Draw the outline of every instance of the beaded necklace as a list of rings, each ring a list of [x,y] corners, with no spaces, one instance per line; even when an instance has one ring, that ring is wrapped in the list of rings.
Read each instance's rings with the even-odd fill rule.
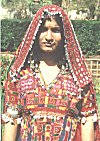
[[[61,78],[61,75],[65,75],[66,74],[67,75],[69,73],[69,71],[66,71],[65,67],[62,65],[62,68],[60,70],[55,79],[50,83],[49,84],[46,84],[45,80],[45,81],[38,64],[35,65],[35,69],[34,72],[37,79],[38,79],[39,82],[39,84],[42,88],[46,89],[47,91],[53,88],[52,88],[57,82]],[[41,82],[41,80],[43,81]],[[39,75],[41,75],[39,76]],[[40,80],[40,79],[42,79]],[[39,74],[38,73],[39,73]],[[40,77],[40,78],[39,78]]]

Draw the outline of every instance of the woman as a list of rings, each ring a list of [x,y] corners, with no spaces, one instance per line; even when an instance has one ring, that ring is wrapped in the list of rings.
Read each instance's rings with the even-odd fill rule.
[[[94,92],[91,76],[88,71],[80,48],[77,40],[71,23],[68,17],[64,11],[59,7],[55,5],[50,5],[42,8],[37,12],[28,29],[21,44],[20,45],[16,54],[14,62],[11,67],[8,76],[5,87],[5,108],[6,114],[3,114],[3,119],[6,123],[3,141],[15,141],[17,135],[19,119],[21,120],[20,125],[20,136],[18,140],[23,141],[94,141],[97,136],[97,130],[98,126],[97,119],[97,109],[95,95],[95,90]]]

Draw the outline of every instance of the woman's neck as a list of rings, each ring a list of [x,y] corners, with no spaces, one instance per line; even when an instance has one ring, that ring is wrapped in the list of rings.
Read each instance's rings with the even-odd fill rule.
[[[52,66],[45,63],[47,62],[41,61],[40,61],[39,68],[43,79],[46,85],[47,84],[48,85],[49,84],[56,78],[60,71],[60,70],[57,65],[52,65]]]
[[[44,68],[45,71],[45,69],[49,71],[53,69],[53,70],[58,69],[59,69],[56,63],[49,63],[53,65],[48,65],[50,64],[44,61],[40,61],[39,68],[42,68],[40,69]]]
[[[56,55],[54,55],[56,56],[47,54],[45,55],[42,56],[42,54],[40,60],[44,62],[46,64],[44,65],[50,66],[54,66],[58,64],[58,59]]]

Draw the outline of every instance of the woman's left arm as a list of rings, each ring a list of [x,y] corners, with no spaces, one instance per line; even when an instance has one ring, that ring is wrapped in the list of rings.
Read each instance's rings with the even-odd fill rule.
[[[86,121],[83,125],[83,123],[81,123],[81,133],[82,141],[95,141],[94,127],[94,125],[93,121],[91,117],[87,117]]]
[[[82,116],[81,123],[81,135],[82,141],[95,141],[96,137],[97,139],[98,129],[98,111],[96,101],[96,94],[94,90],[93,84],[91,82],[90,84],[84,87],[82,95],[84,95],[83,98],[83,104],[81,112]],[[94,126],[95,125],[97,126]]]

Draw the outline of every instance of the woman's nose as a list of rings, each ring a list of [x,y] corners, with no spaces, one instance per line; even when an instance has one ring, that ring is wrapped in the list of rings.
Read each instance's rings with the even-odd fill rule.
[[[52,31],[50,30],[48,30],[45,38],[47,41],[52,41],[53,40]]]

